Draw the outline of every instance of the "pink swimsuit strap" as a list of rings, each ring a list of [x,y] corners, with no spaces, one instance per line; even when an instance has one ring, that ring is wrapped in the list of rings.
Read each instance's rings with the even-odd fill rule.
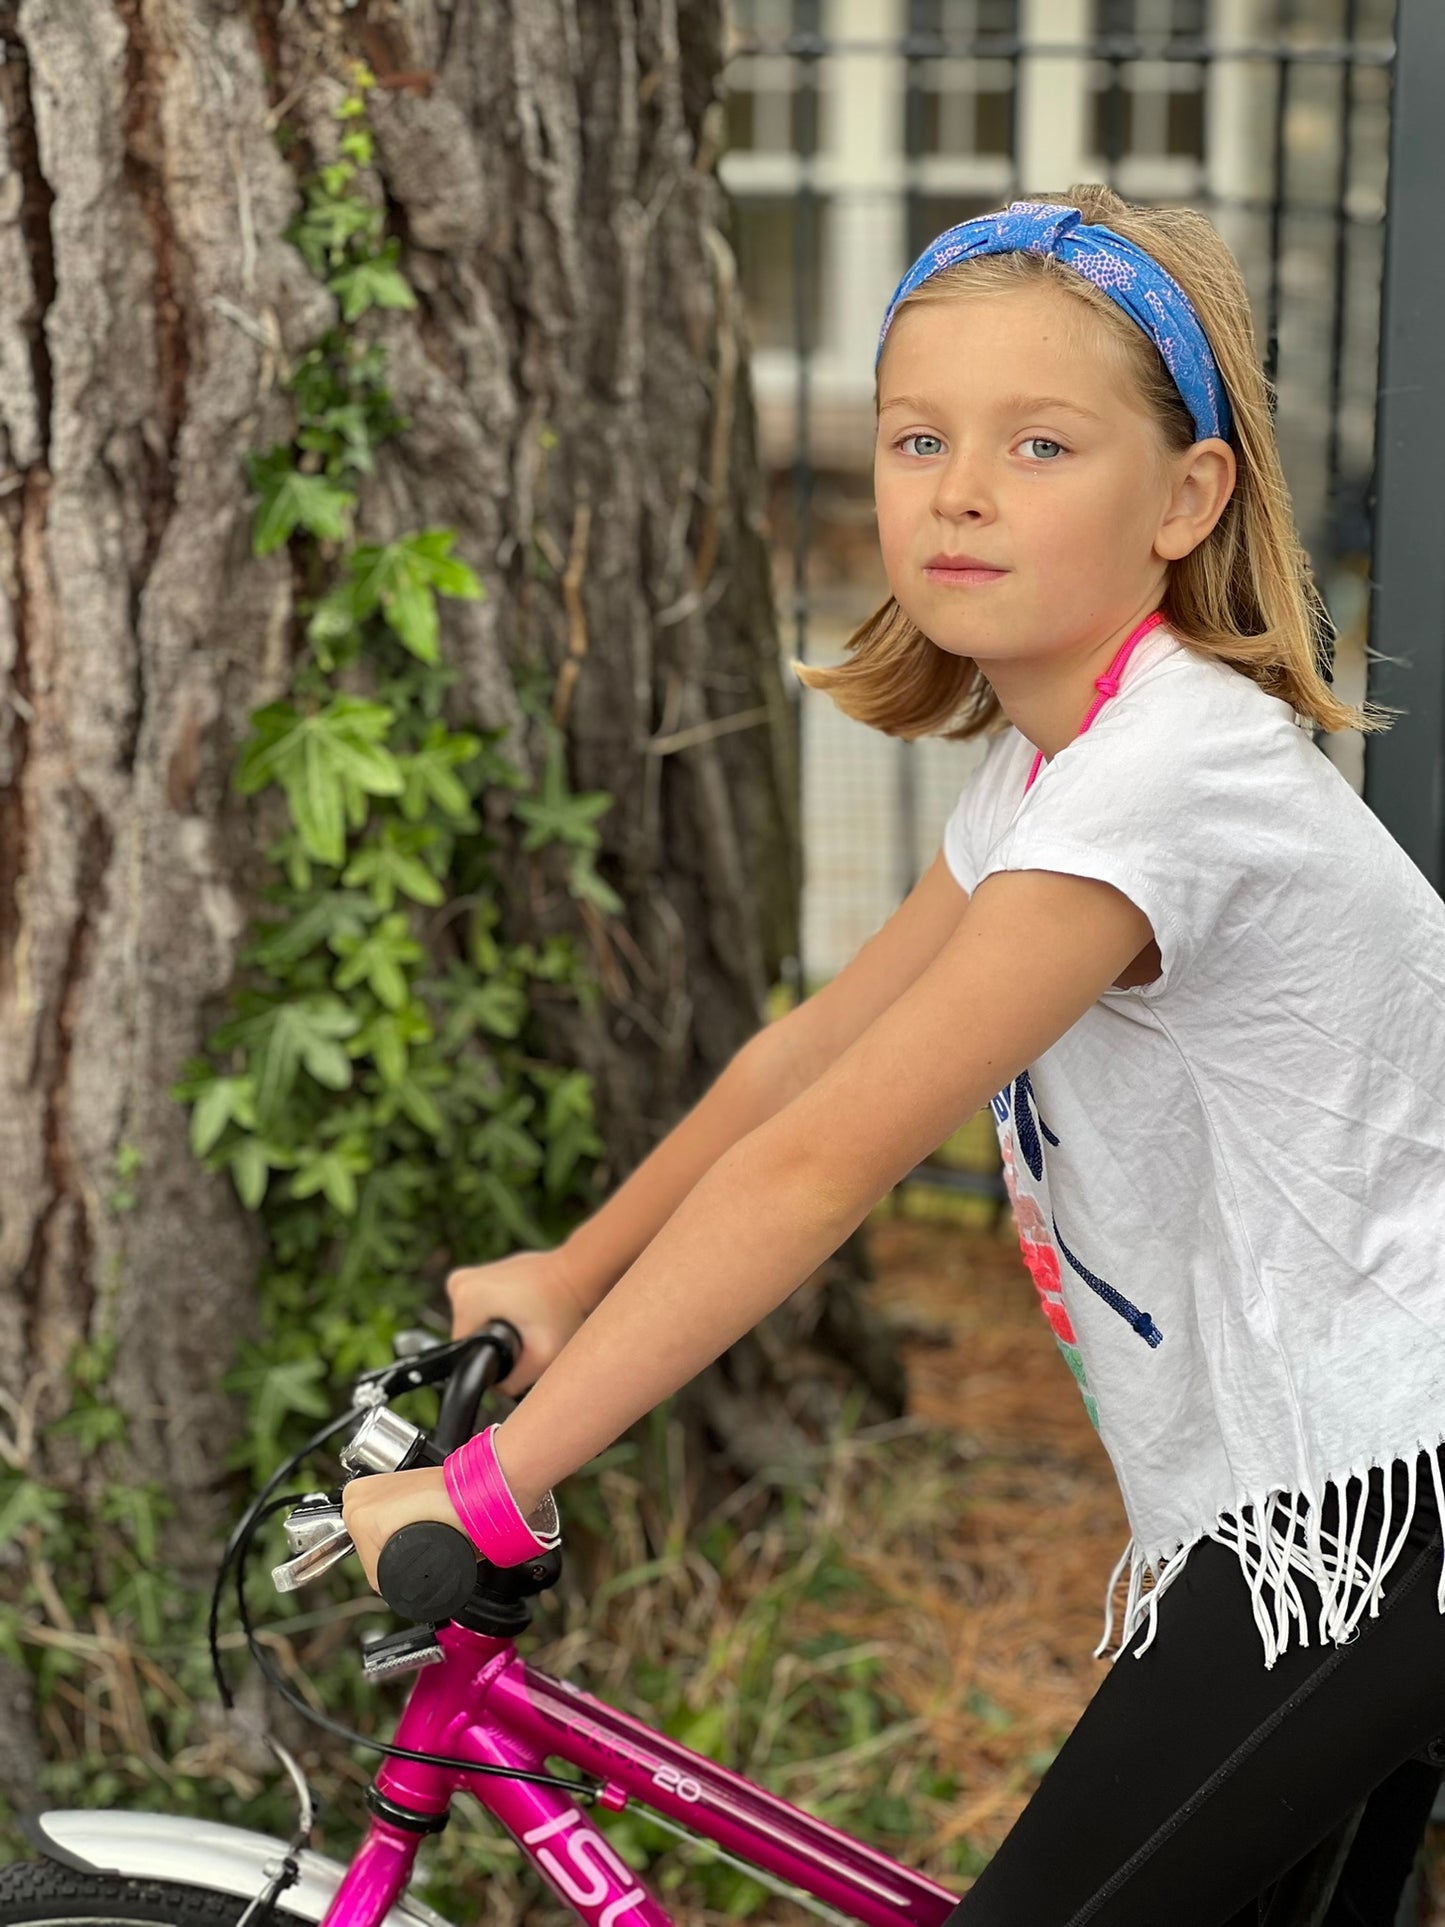
[[[1136,646],[1146,636],[1164,622],[1162,610],[1155,610],[1134,629],[1121,646],[1104,674],[1095,681],[1095,688],[1099,693],[1077,732],[1080,736],[1087,731],[1108,699],[1118,693],[1124,670]],[[1036,754],[1025,785],[1025,795],[1032,785],[1043,762],[1043,753],[1040,749]]]

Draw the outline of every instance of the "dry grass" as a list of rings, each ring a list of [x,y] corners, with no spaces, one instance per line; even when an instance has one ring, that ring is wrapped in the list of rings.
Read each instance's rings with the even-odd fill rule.
[[[907,1350],[913,1408],[920,1420],[958,1434],[971,1462],[928,1558],[896,1576],[896,1596],[908,1615],[908,1632],[892,1662],[904,1697],[928,1712],[941,1751],[956,1764],[968,1792],[946,1829],[988,1851],[1000,1840],[1103,1675],[1091,1654],[1101,1628],[1104,1585],[1128,1533],[1111,1469],[1034,1297],[1010,1231],[1001,1234],[896,1218],[876,1225],[877,1302],[920,1331]]]
[[[936,1731],[971,1789],[948,1829],[972,1837],[985,1852],[997,1843],[1037,1782],[1036,1763],[1073,1722],[1101,1679],[1100,1663],[1088,1657],[1097,1637],[1104,1581],[1127,1532],[1111,1469],[1042,1319],[1011,1240],[948,1225],[894,1220],[876,1225],[877,1298],[898,1316],[933,1327],[933,1343],[909,1346],[909,1370],[915,1411],[939,1427],[954,1428],[980,1452],[960,1505],[957,1529],[941,1544],[939,1581],[917,1574],[921,1606],[936,1628],[941,1655],[894,1657],[897,1677],[908,1684],[931,1663],[947,1685],[936,1713]],[[1445,1826],[1434,1826],[1427,1837],[1419,1927],[1445,1927]],[[1012,1715],[1010,1727],[996,1735],[974,1709],[969,1682]]]

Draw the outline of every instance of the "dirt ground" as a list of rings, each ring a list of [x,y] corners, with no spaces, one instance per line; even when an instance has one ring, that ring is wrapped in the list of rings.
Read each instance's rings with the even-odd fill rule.
[[[1102,1679],[1102,1663],[1090,1657],[1100,1634],[1103,1586],[1128,1535],[1111,1469],[1035,1299],[1006,1218],[1000,1233],[959,1224],[879,1214],[872,1227],[879,1304],[908,1331],[906,1350],[915,1413],[966,1438],[975,1463],[954,1546],[941,1548],[940,1570],[971,1576],[928,1607],[945,1613],[944,1638],[927,1663],[948,1673],[930,1702],[946,1725],[947,1755],[959,1762],[970,1795],[952,1823],[961,1834],[998,1839],[1021,1808],[1052,1753]],[[1436,1826],[1428,1842],[1420,1927],[1445,1927],[1445,1827]]]

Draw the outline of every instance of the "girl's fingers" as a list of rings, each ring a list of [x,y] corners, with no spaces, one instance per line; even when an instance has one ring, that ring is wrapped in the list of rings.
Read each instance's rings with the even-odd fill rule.
[[[377,1567],[381,1552],[390,1537],[406,1525],[421,1520],[434,1520],[464,1532],[462,1523],[447,1494],[442,1468],[427,1467],[395,1474],[371,1474],[351,1480],[342,1491],[343,1518],[353,1540],[369,1585],[375,1590]]]

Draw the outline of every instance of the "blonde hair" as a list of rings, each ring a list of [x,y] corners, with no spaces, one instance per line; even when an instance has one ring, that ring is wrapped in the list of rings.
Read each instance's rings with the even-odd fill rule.
[[[1231,404],[1238,481],[1215,528],[1193,552],[1170,565],[1162,605],[1169,627],[1182,641],[1246,674],[1269,694],[1288,700],[1300,718],[1325,731],[1385,729],[1396,712],[1368,702],[1359,710],[1336,699],[1317,666],[1316,638],[1334,633],[1297,534],[1273,426],[1269,387],[1260,368],[1244,279],[1230,250],[1208,220],[1191,208],[1130,205],[1103,185],[1085,184],[1034,198],[1078,209],[1086,223],[1104,223],[1148,252],[1188,293],[1215,356]],[[791,665],[804,685],[827,691],[844,712],[889,734],[963,739],[1007,725],[996,696],[974,661],[935,646],[891,596],[848,639],[849,660],[834,667]],[[1052,283],[1096,315],[1117,347],[1169,450],[1182,451],[1196,440],[1192,419],[1151,339],[1102,292],[1054,257],[1013,252],[965,260],[936,274],[906,299],[899,309],[969,293]]]

